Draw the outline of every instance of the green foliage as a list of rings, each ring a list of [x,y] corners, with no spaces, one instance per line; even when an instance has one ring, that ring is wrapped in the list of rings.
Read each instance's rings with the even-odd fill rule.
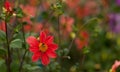
[[[84,48],[83,49],[83,54],[86,54],[90,52],[90,48],[86,47]]]
[[[0,41],[2,41],[6,40],[6,35],[4,31],[0,30]]]
[[[25,15],[24,14],[21,8],[19,7],[17,8],[14,9],[14,10],[16,14],[16,17],[21,18]]]
[[[22,40],[20,39],[15,39],[11,41],[10,46],[12,48],[22,48]]]
[[[2,26],[1,21],[6,21],[7,25],[8,31],[7,39],[8,37],[8,43],[6,38],[6,34],[4,31],[0,30],[0,72],[7,72],[7,61],[10,61],[8,57],[9,51],[7,47],[8,45],[10,46],[11,66],[11,72],[19,72],[19,66],[23,58],[23,66],[21,70],[21,72],[106,72],[111,69],[112,65],[113,64],[115,60],[120,60],[120,41],[119,20],[120,6],[117,5],[114,0],[109,1],[109,3],[105,0],[35,0],[34,3],[30,3],[34,0],[10,0],[12,4],[11,8],[14,12],[9,14],[2,10],[4,4],[4,0],[0,0],[0,29],[5,26]],[[39,59],[36,63],[32,62],[32,57],[33,53],[30,53],[30,51],[25,52],[25,50],[28,50],[30,46],[26,43],[26,39],[30,36],[33,36],[37,38],[42,30],[44,30],[47,34],[48,35],[53,35],[55,39],[55,43],[57,43],[59,47],[57,51],[56,52],[58,56],[54,59],[50,59],[50,64],[47,66],[43,66],[40,60]],[[86,36],[85,38],[88,39],[88,43],[80,49],[77,48],[77,41],[76,42],[77,37],[82,40],[83,38],[80,38],[81,31],[85,31],[88,32],[88,38]],[[115,13],[115,18],[113,18],[113,25],[114,26],[110,27],[111,17],[109,17],[109,13],[113,13],[113,16]],[[78,44],[82,45],[83,43],[83,46],[85,42],[80,41]],[[118,33],[115,31],[110,29],[112,28],[119,31]],[[103,6],[108,3],[108,6],[103,7]],[[21,5],[23,5],[23,9],[21,9]],[[120,71],[119,67],[116,71]],[[72,23],[72,19],[74,20],[73,24],[70,23]],[[29,31],[24,31],[26,30],[31,30]],[[25,54],[25,57],[23,57],[24,55]],[[83,8],[86,7],[88,8]],[[63,18],[61,17],[64,16]]]
[[[29,64],[25,64],[23,67],[23,68],[29,70],[27,71],[32,71],[36,70],[40,68],[39,66],[33,66]]]
[[[5,55],[7,53],[5,49],[1,48],[0,49],[0,56]]]

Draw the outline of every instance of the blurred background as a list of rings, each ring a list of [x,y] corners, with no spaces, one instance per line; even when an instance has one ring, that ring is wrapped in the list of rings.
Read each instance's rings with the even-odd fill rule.
[[[23,13],[23,15],[21,14],[17,15],[22,18],[11,17],[9,24],[10,25],[9,29],[10,31],[14,29],[15,33],[17,33],[16,37],[20,36],[20,31],[16,24],[18,24],[22,21],[24,24],[24,29],[26,36],[26,37],[30,35],[29,34],[33,35],[37,35],[41,31],[43,30],[48,34],[54,35],[55,41],[59,46],[59,49],[57,50],[58,58],[56,59],[51,59],[51,63],[46,67],[43,66],[39,60],[36,64],[31,61],[31,53],[27,53],[24,64],[23,68],[23,72],[109,72],[115,60],[120,60],[120,8],[120,0],[9,0],[11,4],[11,7],[17,12]],[[21,53],[20,49],[15,49],[16,53],[12,53],[14,54],[12,58],[14,59],[13,63],[12,64],[13,72],[17,72],[17,64],[19,63],[17,59],[17,52],[21,54]],[[0,70],[1,72],[5,72],[6,71],[3,59],[1,57],[0,62]],[[0,20],[0,30],[5,31],[5,25],[4,21]],[[4,4],[4,0],[0,0],[0,13],[2,12],[3,4]],[[120,72],[119,67],[116,72]]]

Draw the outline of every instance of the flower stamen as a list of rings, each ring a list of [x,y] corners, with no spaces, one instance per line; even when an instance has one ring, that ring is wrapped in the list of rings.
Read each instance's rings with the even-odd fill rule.
[[[39,49],[41,52],[45,52],[48,48],[46,44],[42,43],[39,44]]]

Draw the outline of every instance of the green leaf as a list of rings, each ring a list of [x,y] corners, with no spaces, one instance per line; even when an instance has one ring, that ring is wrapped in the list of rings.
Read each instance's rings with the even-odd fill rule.
[[[27,64],[23,66],[23,68],[28,70],[31,71],[38,69],[40,69],[40,67],[38,66],[33,66],[29,64]]]
[[[6,54],[6,53],[5,49],[0,48],[0,55],[2,55]]]
[[[64,48],[66,49],[63,49],[64,55],[67,55],[69,53],[69,49],[68,48]]]
[[[15,29],[14,27],[14,30],[17,34],[19,32],[22,27],[21,23],[20,25],[19,23],[16,27]]]
[[[5,62],[5,60],[1,59],[0,60],[0,68]]]
[[[16,11],[16,15],[18,18],[22,18],[24,15],[24,14],[21,8],[19,7],[14,9]]]
[[[83,48],[83,54],[86,54],[90,52],[90,49],[88,47],[84,47],[86,48]]]
[[[92,18],[90,19],[85,23],[84,27],[88,29],[86,30],[89,30],[89,32],[93,32],[93,31],[98,24],[99,23],[98,20],[100,19],[96,18]]]
[[[25,38],[28,38],[30,36],[35,36],[36,38],[37,34],[38,33],[29,32],[27,33],[25,33]]]
[[[10,47],[13,48],[22,48],[22,40],[20,39],[16,39],[12,41],[11,40]]]
[[[0,30],[0,40],[5,40],[6,39],[6,35],[4,31]]]

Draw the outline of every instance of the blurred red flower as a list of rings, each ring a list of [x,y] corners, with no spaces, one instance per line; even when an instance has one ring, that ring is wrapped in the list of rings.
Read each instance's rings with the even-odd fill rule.
[[[29,32],[32,28],[32,25],[28,24],[24,25],[24,30],[25,32]]]
[[[31,20],[32,17],[35,17],[36,13],[36,7],[28,5],[20,5],[20,6],[25,14],[26,16],[25,15],[22,19],[23,22],[27,22],[26,26],[25,24],[24,27],[24,31],[27,32],[31,30],[33,25],[33,22]]]
[[[86,1],[86,2],[84,6],[84,14],[85,16],[90,15],[95,15],[99,13],[99,6],[95,0],[90,0]]]
[[[60,18],[60,22],[61,26],[60,27],[62,31],[62,32],[65,36],[68,35],[69,35],[69,34],[72,30],[72,26],[74,22],[74,19],[71,17],[65,16],[61,16]]]
[[[53,43],[53,36],[46,36],[45,32],[41,32],[40,35],[39,40],[32,36],[28,37],[26,41],[27,41],[27,42],[30,46],[29,50],[33,53],[32,60],[34,62],[38,61],[40,59],[43,65],[48,65],[50,61],[49,58],[56,58],[57,56],[55,52],[55,49],[56,51],[58,47],[57,44]]]
[[[77,17],[81,19],[82,18],[85,16],[84,13],[84,9],[81,7],[77,7],[75,12]]]
[[[29,0],[29,4],[33,6],[39,5],[37,4],[39,3],[38,0]]]
[[[29,5],[20,5],[20,6],[25,14],[29,17],[34,17],[36,15],[36,11],[37,11],[36,7]]]
[[[7,13],[12,13],[12,10],[11,5],[9,1],[7,1],[4,3],[4,7]]]
[[[73,9],[77,7],[79,3],[80,0],[66,0],[66,3],[69,8]]]
[[[84,46],[88,45],[89,37],[89,36],[88,32],[84,31],[81,31],[80,34],[80,38],[76,38],[75,42],[78,49],[82,49]]]
[[[5,22],[3,21],[1,22],[0,23],[0,30],[5,31],[6,31],[5,26]]]
[[[34,32],[36,32],[36,33],[41,31],[43,27],[42,23],[35,23],[35,25],[33,27]]]
[[[112,66],[111,72],[116,72],[116,70],[120,65],[120,61],[118,61],[116,60],[114,64]]]
[[[104,7],[107,8],[109,5],[109,0],[101,0]]]

